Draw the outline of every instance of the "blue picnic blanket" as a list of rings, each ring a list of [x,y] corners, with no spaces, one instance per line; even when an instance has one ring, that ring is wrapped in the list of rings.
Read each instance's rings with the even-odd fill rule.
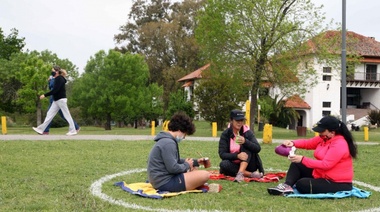
[[[310,194],[303,194],[299,193],[296,189],[294,189],[294,193],[292,194],[287,195],[286,197],[290,197],[307,198],[331,198],[340,198],[351,197],[364,198],[368,198],[371,194],[371,192],[360,189],[356,187],[352,187],[354,188],[350,191],[341,191],[334,193],[330,193]]]

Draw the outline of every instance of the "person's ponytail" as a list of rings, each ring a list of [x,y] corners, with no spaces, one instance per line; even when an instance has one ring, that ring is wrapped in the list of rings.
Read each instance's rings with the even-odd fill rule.
[[[344,123],[340,121],[339,124],[340,126],[336,132],[338,134],[342,135],[345,139],[349,147],[349,151],[351,156],[354,158],[356,158],[357,154],[357,145],[356,145],[353,137],[351,133],[347,127]]]

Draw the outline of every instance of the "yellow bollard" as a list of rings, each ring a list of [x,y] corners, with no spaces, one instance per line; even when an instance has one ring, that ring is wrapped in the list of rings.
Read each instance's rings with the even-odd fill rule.
[[[368,133],[369,129],[368,126],[364,126],[363,128],[364,132],[364,141],[368,141],[369,139],[369,131]]]
[[[245,113],[246,121],[246,125],[250,127],[250,102],[248,99],[246,102],[246,115]]]
[[[2,116],[1,119],[2,129],[2,133],[3,135],[7,134],[6,118],[6,116]]]
[[[168,125],[170,121],[169,120],[165,120],[163,124],[162,130],[163,129],[164,131],[168,131]]]
[[[155,121],[151,121],[151,135],[154,136],[155,134]]]
[[[266,124],[264,125],[263,138],[263,143],[270,144],[272,143],[272,125],[270,124]]]
[[[216,137],[217,135],[217,122],[212,122],[212,137]]]

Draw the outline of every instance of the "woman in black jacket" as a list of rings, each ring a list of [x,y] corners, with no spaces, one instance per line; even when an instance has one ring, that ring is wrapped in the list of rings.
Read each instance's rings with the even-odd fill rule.
[[[65,85],[67,81],[65,77],[68,73],[63,69],[58,66],[54,66],[51,71],[55,73],[54,76],[55,80],[53,89],[51,91],[44,94],[38,98],[42,99],[48,96],[53,96],[53,102],[50,107],[48,111],[45,119],[43,123],[37,127],[33,127],[33,130],[42,136],[44,131],[48,126],[58,112],[60,110],[61,110],[65,118],[69,124],[69,131],[65,134],[69,136],[78,134],[75,128],[74,122],[71,115],[67,105],[67,101]]]
[[[236,182],[240,182],[244,181],[244,177],[251,177],[260,178],[264,175],[264,171],[261,160],[258,154],[261,150],[261,147],[253,133],[248,126],[244,125],[245,120],[245,116],[243,112],[239,110],[232,110],[230,114],[230,122],[229,126],[222,134],[219,141],[219,155],[222,160],[220,164],[220,173],[229,176],[236,176],[235,179]]]

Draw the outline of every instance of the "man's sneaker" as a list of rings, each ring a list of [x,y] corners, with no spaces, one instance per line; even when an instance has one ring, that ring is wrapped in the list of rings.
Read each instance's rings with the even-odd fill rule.
[[[218,193],[222,190],[222,186],[219,184],[213,183],[208,185],[209,189],[208,192],[211,193]]]
[[[268,188],[267,190],[269,194],[274,195],[285,195],[294,193],[293,188],[290,186],[284,183],[282,183],[277,186],[272,188]]]
[[[244,181],[244,176],[242,172],[238,172],[234,180],[234,182],[239,182],[239,183]]]
[[[263,177],[263,173],[256,171],[254,172],[252,172],[250,176],[252,178],[262,178]]]
[[[42,131],[35,127],[32,127],[33,130],[37,133],[41,135],[43,134],[43,131]]]
[[[65,134],[68,136],[76,135],[77,133],[77,131],[72,131]]]

